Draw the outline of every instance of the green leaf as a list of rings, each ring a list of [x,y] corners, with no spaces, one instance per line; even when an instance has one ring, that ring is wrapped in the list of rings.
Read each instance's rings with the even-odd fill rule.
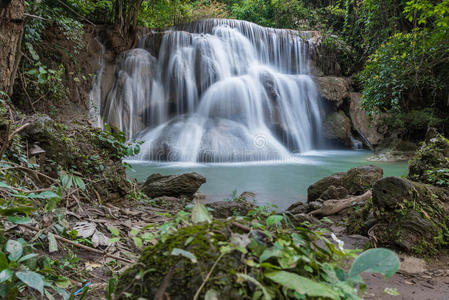
[[[0,181],[0,188],[3,188],[11,190],[15,190],[15,188],[9,185],[4,182]]]
[[[44,285],[43,276],[37,273],[31,271],[27,271],[25,272],[16,272],[16,276],[24,283],[30,287],[35,289],[38,290],[43,296],[43,289]]]
[[[112,235],[116,237],[120,235],[120,233],[118,229],[114,226],[112,225],[108,225],[108,228]]]
[[[18,260],[19,264],[21,262],[23,262],[30,259],[38,256],[39,255],[35,253],[31,253],[31,254],[26,255],[22,257]]]
[[[301,276],[297,275],[298,274],[282,271],[276,271],[269,273],[265,274],[265,276],[277,283],[289,289],[291,289],[301,294],[313,297],[325,297],[333,299],[338,299],[339,297],[337,293],[331,288],[323,284]]]
[[[180,255],[185,257],[189,259],[194,263],[197,263],[197,259],[195,255],[192,253],[188,251],[182,250],[184,249],[174,248],[171,253],[171,255],[176,256]]]
[[[283,216],[279,215],[273,215],[269,217],[266,220],[266,225],[269,226],[276,224],[280,224],[283,219]]]
[[[263,293],[264,297],[265,300],[271,300],[271,296],[262,284],[254,278],[248,275],[241,273],[237,273],[237,275],[238,277],[243,279],[249,281],[261,289]]]
[[[400,263],[398,256],[392,251],[388,249],[382,248],[376,248],[365,251],[357,257],[353,263],[349,272],[349,277],[353,278],[357,276],[363,272],[375,272],[384,274],[386,278],[390,277],[398,270]]]
[[[9,216],[8,219],[9,222],[16,224],[27,224],[32,223],[32,219],[29,217],[11,216]]]
[[[49,242],[49,252],[51,253],[56,252],[58,251],[58,247],[57,242],[53,233],[48,233],[47,237]]]
[[[34,194],[32,193],[28,195],[28,198],[37,199],[51,199],[56,198],[60,199],[61,197],[61,196],[52,191],[46,191],[39,194]]]
[[[266,249],[265,249],[261,256],[260,255],[259,262],[261,263],[272,257],[282,257],[282,250],[278,248],[274,247]]]
[[[0,252],[0,271],[4,270],[4,269],[8,268],[8,260],[5,254],[1,251]]]
[[[14,272],[12,270],[8,269],[4,269],[4,270],[0,272],[0,283],[2,283],[8,280],[13,276]]]
[[[76,186],[80,188],[80,189],[84,191],[85,189],[85,184],[83,180],[81,180],[83,179],[77,176],[73,176],[73,180]]]
[[[16,261],[22,256],[23,252],[23,248],[20,242],[19,242],[15,240],[8,240],[5,247],[6,251],[10,254],[8,257],[10,261]]]
[[[192,222],[196,224],[204,222],[212,223],[212,217],[205,206],[202,203],[198,202],[197,202],[193,208],[192,211]]]
[[[120,238],[118,237],[114,238],[110,238],[108,241],[109,244],[112,244],[117,242],[120,241]]]

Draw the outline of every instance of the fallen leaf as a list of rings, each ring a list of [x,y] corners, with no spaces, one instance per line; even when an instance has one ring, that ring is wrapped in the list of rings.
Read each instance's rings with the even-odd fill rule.
[[[77,237],[87,238],[92,236],[94,233],[96,229],[96,225],[95,223],[85,222],[80,222],[76,223],[73,229],[77,231]]]

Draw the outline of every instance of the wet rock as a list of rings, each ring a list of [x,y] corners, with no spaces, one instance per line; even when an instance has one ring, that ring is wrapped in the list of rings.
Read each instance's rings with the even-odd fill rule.
[[[232,216],[245,216],[249,211],[256,206],[252,203],[243,199],[236,199],[238,200],[226,201],[226,200],[214,202],[205,205],[213,209],[212,215],[217,218],[226,218]]]
[[[325,120],[323,124],[323,134],[326,138],[336,140],[345,145],[350,146],[351,144],[351,120],[346,116],[344,112],[340,110],[340,111],[329,114]]]
[[[339,238],[344,242],[344,245],[345,249],[366,249],[370,242],[368,238],[364,236],[356,234],[351,234],[353,235],[343,235]]]
[[[372,187],[374,183],[382,178],[383,174],[382,168],[371,165],[367,166],[363,166],[350,169],[348,172],[339,172],[327,177],[323,178],[308,187],[308,203],[318,199],[322,200],[335,199],[341,199],[345,198],[349,195],[360,195],[364,193]]]
[[[147,179],[142,185],[142,190],[148,197],[154,198],[162,196],[179,197],[184,196],[188,197],[192,197],[198,190],[202,184],[206,182],[206,178],[195,172],[176,175],[167,175],[165,176],[157,173],[150,176]]]
[[[337,77],[329,76],[327,77],[316,77],[315,81],[317,85],[321,96],[328,101],[333,104],[337,108],[342,105],[345,99],[349,98],[349,84],[347,79],[342,77]]]
[[[241,199],[247,200],[250,201],[255,201],[256,199],[256,194],[252,192],[250,192],[246,191],[242,193],[239,197]]]
[[[368,146],[376,146],[383,140],[386,129],[378,123],[381,121],[379,116],[370,119],[365,110],[362,109],[361,104],[361,93],[350,93],[350,108],[349,112],[353,127],[357,131],[371,144]]]

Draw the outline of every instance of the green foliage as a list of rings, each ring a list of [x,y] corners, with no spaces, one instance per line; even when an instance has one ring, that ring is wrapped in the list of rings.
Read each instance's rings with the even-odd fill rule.
[[[8,299],[14,299],[19,297],[19,290],[21,294],[26,286],[39,292],[40,297],[44,298],[44,294],[49,299],[54,299],[53,294],[58,294],[64,299],[68,299],[69,294],[65,289],[57,287],[57,279],[62,279],[48,272],[45,268],[41,268],[38,263],[38,254],[34,252],[32,247],[22,239],[16,240],[9,239],[4,246],[2,243],[0,250],[0,297],[4,297]]]
[[[155,291],[153,287],[158,287],[169,269],[172,275],[167,291],[180,296],[193,293],[203,294],[207,300],[214,295],[218,298],[226,298],[233,293],[237,293],[241,299],[250,299],[254,296],[258,299],[302,299],[306,296],[327,299],[360,299],[354,287],[358,285],[364,286],[359,274],[363,272],[378,272],[388,277],[395,273],[399,265],[399,259],[394,253],[386,249],[372,249],[363,253],[356,258],[349,272],[343,270],[344,262],[348,259],[355,257],[355,251],[340,249],[320,234],[303,227],[282,226],[280,222],[284,217],[276,215],[263,219],[268,227],[261,227],[254,218],[257,214],[250,217],[239,217],[223,222],[216,220],[194,224],[186,223],[175,231],[166,232],[163,238],[153,246],[145,248],[139,262],[124,273],[118,283],[117,295],[121,295],[120,299],[136,299],[140,296],[154,296]],[[249,227],[252,232],[242,234],[233,230],[234,222],[240,222]],[[204,281],[197,279],[197,275],[211,273],[209,280],[205,282],[203,291],[196,284]],[[249,283],[256,287],[248,289]],[[176,267],[182,264],[182,268]]]

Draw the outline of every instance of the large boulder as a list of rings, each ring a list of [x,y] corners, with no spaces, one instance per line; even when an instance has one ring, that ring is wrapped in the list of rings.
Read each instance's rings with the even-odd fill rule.
[[[337,77],[330,76],[326,77],[315,77],[315,81],[318,87],[321,97],[323,98],[338,108],[343,104],[344,100],[349,98],[349,83],[347,79],[342,77]]]
[[[435,254],[437,249],[448,243],[448,228],[449,222],[447,204],[449,201],[449,190],[433,186],[415,182],[405,179],[397,177],[387,177],[377,182],[373,187],[372,210],[376,220],[375,225],[368,231],[375,240],[379,246],[391,246],[398,247],[408,252],[412,252],[419,255],[430,254]]]
[[[180,197],[184,196],[190,198],[196,193],[202,184],[206,182],[206,178],[195,172],[176,175],[167,175],[165,176],[157,173],[150,176],[147,179],[142,185],[142,190],[148,197],[154,198],[164,196],[176,197]]]
[[[366,111],[362,109],[361,104],[361,93],[350,93],[350,108],[349,112],[352,123],[354,129],[358,131],[370,144],[369,146],[375,146],[379,144],[382,140],[384,136],[382,132],[386,129],[379,126],[379,121],[380,117],[375,117],[372,119],[367,115]]]
[[[342,110],[329,114],[326,118],[323,125],[323,135],[329,139],[336,140],[345,145],[350,146],[351,144],[351,135],[352,137],[351,128],[351,121]]]
[[[379,167],[370,165],[368,166],[362,166],[353,168],[346,172],[338,172],[331,175],[332,176],[325,177],[309,186],[307,193],[308,195],[307,199],[309,203],[317,200],[342,199],[350,195],[361,195],[370,189],[376,181],[380,180],[383,176],[383,170]]]

